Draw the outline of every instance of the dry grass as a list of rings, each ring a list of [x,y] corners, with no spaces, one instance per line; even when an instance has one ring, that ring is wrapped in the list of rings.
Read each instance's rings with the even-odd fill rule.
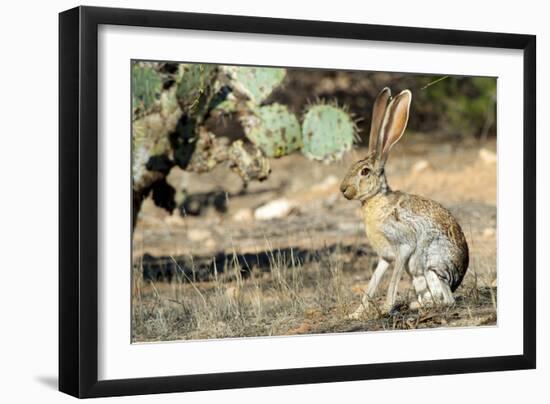
[[[359,320],[350,320],[346,318],[357,306],[375,264],[375,257],[365,254],[362,248],[345,251],[338,249],[331,251],[320,251],[303,260],[279,250],[269,249],[269,267],[264,270],[254,267],[250,273],[243,272],[236,260],[213,274],[213,279],[207,282],[196,282],[182,272],[171,282],[145,282],[138,267],[133,280],[132,330],[134,342],[262,336],[361,331],[368,331],[440,327],[492,325],[496,323],[496,274],[491,259],[473,263],[463,283],[456,293],[456,305],[449,308],[427,308],[416,311],[410,311],[405,303],[414,298],[408,279],[403,279],[400,286],[400,301],[403,305],[390,314],[385,314],[375,306],[382,303],[386,283],[382,283],[379,296],[374,302],[374,307]]]

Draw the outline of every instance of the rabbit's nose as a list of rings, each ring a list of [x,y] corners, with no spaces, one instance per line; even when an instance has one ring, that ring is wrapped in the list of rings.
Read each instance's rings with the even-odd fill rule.
[[[357,191],[356,187],[352,186],[346,186],[342,191],[344,196],[348,199],[353,199],[355,196],[357,192]]]
[[[340,190],[343,194],[344,193],[347,187],[347,184],[343,183],[342,182],[340,186]]]

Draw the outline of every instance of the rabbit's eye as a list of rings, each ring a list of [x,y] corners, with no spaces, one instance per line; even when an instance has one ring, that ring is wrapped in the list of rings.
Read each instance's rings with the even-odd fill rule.
[[[361,170],[361,175],[365,176],[369,174],[370,171],[369,168],[365,167]]]

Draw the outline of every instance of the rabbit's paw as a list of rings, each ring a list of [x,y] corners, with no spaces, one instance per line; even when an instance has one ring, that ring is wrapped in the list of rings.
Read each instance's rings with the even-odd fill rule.
[[[359,320],[365,317],[368,307],[367,307],[363,304],[361,304],[355,311],[347,316],[347,319],[354,320]]]

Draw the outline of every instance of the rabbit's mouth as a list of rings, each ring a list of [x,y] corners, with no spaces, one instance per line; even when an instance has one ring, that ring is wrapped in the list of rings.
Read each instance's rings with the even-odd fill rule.
[[[347,186],[341,190],[346,199],[351,200],[356,196],[357,192],[357,191],[356,187],[352,186]]]

